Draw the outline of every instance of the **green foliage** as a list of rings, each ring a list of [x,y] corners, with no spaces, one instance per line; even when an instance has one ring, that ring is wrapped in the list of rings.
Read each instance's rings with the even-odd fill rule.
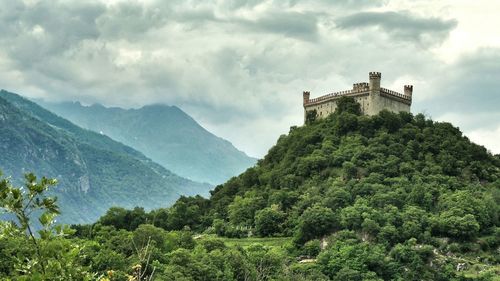
[[[336,104],[337,106],[335,112],[337,114],[341,114],[345,112],[350,113],[356,115],[361,115],[361,107],[359,103],[355,101],[353,97],[341,96],[343,97],[339,98]]]
[[[54,225],[55,217],[60,213],[55,198],[45,196],[46,192],[58,182],[53,179],[43,178],[38,180],[34,174],[25,174],[25,185],[21,188],[12,186],[9,180],[4,178],[0,179],[0,209],[16,218],[11,221],[2,221],[0,225],[0,236],[1,260],[9,264],[2,273],[19,280],[66,280],[74,278],[81,280],[89,280],[90,276],[79,262],[80,248],[64,238],[73,232],[67,227],[59,225]],[[32,218],[36,215],[41,229],[35,234]],[[15,253],[15,257],[10,256],[9,253]]]
[[[387,263],[384,262],[385,251],[382,247],[371,245],[369,243],[353,240],[336,241],[325,251],[318,256],[318,263],[322,265],[323,272],[333,280],[384,280],[380,277],[386,272]]]
[[[305,243],[303,247],[303,253],[308,256],[313,257],[317,256],[321,251],[321,241],[317,239],[313,239],[315,240],[311,240]]]
[[[329,234],[338,227],[338,221],[336,216],[332,210],[328,208],[319,205],[315,205],[305,210],[303,214],[301,215],[297,233],[296,234],[296,239],[299,243],[303,243],[312,239],[321,237],[325,235]]]
[[[253,193],[248,193],[244,197],[238,196],[235,197],[233,202],[228,206],[229,220],[232,224],[236,225],[245,226],[252,226],[254,222],[255,212],[265,206],[265,202],[263,198]]]
[[[139,226],[139,227],[133,231],[132,241],[135,247],[140,248],[144,248],[149,244],[161,250],[166,250],[165,236],[166,234],[164,230],[156,227],[152,225],[144,224]]]
[[[139,225],[146,223],[148,219],[146,214],[143,208],[136,207],[132,210],[126,210],[125,208],[117,207],[111,207],[98,221],[103,225],[108,225],[113,226],[117,229],[135,230]]]
[[[176,230],[180,230],[186,227],[195,229],[199,227],[202,223],[203,219],[203,212],[202,208],[206,207],[207,200],[200,196],[188,198],[189,197],[181,197],[170,209],[169,207],[166,223],[167,221],[167,229]]]
[[[318,115],[316,109],[309,111],[306,112],[305,121],[306,124],[310,124],[317,120]]]
[[[277,205],[272,205],[271,207],[265,208],[256,212],[255,219],[255,228],[258,235],[265,236],[271,236],[276,235],[281,233],[282,229],[282,225],[285,220],[285,214],[283,211],[279,210]]]

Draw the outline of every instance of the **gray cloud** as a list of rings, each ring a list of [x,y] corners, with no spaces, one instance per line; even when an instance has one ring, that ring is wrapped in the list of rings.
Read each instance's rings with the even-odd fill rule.
[[[442,88],[443,94],[439,95],[439,99],[445,101],[452,106],[450,109],[455,111],[471,113],[480,112],[499,112],[500,98],[500,49],[481,49],[471,54],[466,55],[450,67],[446,73],[443,73],[443,78]]]
[[[457,21],[453,19],[447,20],[432,17],[428,18],[419,17],[406,11],[389,11],[387,12],[361,12],[340,18],[337,22],[339,28],[347,29],[370,28],[377,27],[386,32],[396,39],[418,42],[424,44],[433,44],[443,42],[448,36],[450,31],[454,29],[457,25]]]
[[[489,61],[498,61],[498,52],[491,50],[468,56],[452,65],[439,61],[429,48],[442,41],[456,25],[455,21],[431,17],[423,18],[404,12],[376,13],[366,9],[377,8],[389,1],[348,0],[340,1],[313,0],[309,1],[286,1],[232,0],[196,2],[184,1],[120,1],[115,4],[81,1],[40,1],[31,4],[13,0],[0,2],[0,87],[30,96],[54,101],[79,100],[85,103],[97,102],[112,106],[137,107],[153,103],[165,103],[179,106],[216,133],[231,140],[239,147],[256,156],[264,154],[280,134],[288,131],[289,126],[302,123],[301,90],[309,90],[316,96],[350,87],[353,82],[366,81],[368,71],[382,71],[384,87],[392,88],[415,82],[415,109],[428,111],[434,115],[440,111],[434,104],[442,104],[454,94],[457,102],[450,109],[463,112],[462,103],[476,104],[477,110],[493,112],[492,105],[499,98],[491,96],[497,86],[494,77],[499,74],[498,68]],[[476,85],[484,85],[484,92],[469,96]],[[382,30],[391,40],[377,32],[371,28]],[[491,103],[481,102],[490,99]]]
[[[332,7],[339,7],[353,10],[357,10],[361,8],[376,7],[382,6],[388,2],[388,0],[334,0],[336,1],[328,0],[308,0],[304,1],[298,0],[289,0],[288,3],[290,6],[294,6],[304,2],[310,5],[322,5]]]
[[[167,8],[161,9],[155,5],[156,6],[147,6],[139,2],[129,2],[119,2],[110,8],[107,9],[107,12],[97,19],[96,24],[102,33],[102,37],[116,39],[137,40],[143,34],[161,27],[165,25],[172,16],[172,10]]]
[[[7,7],[3,7],[0,18],[3,34],[0,40],[8,55],[20,68],[32,68],[38,65],[43,65],[54,56],[61,56],[85,40],[95,40],[100,36],[95,21],[105,10],[103,4],[95,3],[78,4],[73,5],[56,1],[48,2],[41,1],[29,6],[20,1],[7,1]]]
[[[307,40],[315,40],[318,34],[316,14],[311,13],[285,12],[278,12],[265,15],[254,22],[250,21],[245,21],[241,24],[254,28],[255,30],[280,34],[285,36],[294,37]]]
[[[439,119],[448,116],[451,118],[465,129],[470,130],[477,128],[495,128],[500,125],[500,113],[499,109],[500,101],[500,56],[500,49],[488,48],[484,48],[465,55],[454,63],[435,70],[435,76],[432,84],[434,87],[431,94],[418,105],[420,107]]]

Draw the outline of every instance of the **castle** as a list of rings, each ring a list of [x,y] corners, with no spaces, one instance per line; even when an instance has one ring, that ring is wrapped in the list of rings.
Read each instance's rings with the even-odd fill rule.
[[[324,118],[335,111],[337,101],[340,97],[345,96],[353,97],[360,105],[362,113],[368,115],[374,115],[385,109],[394,112],[398,112],[402,111],[409,112],[412,101],[412,97],[413,85],[405,85],[403,94],[387,89],[380,87],[381,77],[381,72],[369,72],[369,83],[357,83],[353,84],[353,89],[349,90],[332,93],[316,98],[310,100],[310,92],[306,91],[303,92],[304,120],[305,120],[308,112],[316,110],[316,118]]]

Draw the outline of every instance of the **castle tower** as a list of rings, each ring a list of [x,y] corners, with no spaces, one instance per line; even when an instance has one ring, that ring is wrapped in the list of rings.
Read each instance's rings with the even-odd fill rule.
[[[303,91],[303,99],[304,115],[304,124],[306,121],[307,113],[306,109],[306,105],[309,103],[310,97],[310,92],[308,91]]]
[[[308,91],[303,91],[303,103],[304,107],[309,101],[310,97],[310,92]]]
[[[380,108],[380,103],[379,98],[380,100],[381,78],[381,73],[379,72],[369,72],[369,102],[367,110],[368,115],[372,115],[376,114],[380,111],[379,106]]]
[[[370,90],[380,91],[381,79],[381,73],[379,72],[370,72],[369,75],[369,86]]]
[[[411,100],[413,88],[413,85],[405,85],[404,88],[404,95],[409,97]]]

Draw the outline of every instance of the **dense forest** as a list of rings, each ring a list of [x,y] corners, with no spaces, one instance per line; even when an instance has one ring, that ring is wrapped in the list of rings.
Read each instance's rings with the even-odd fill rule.
[[[382,112],[375,116],[361,116],[359,105],[349,98],[342,98],[334,114],[320,121],[310,114],[305,126],[291,128],[257,165],[213,190],[209,199],[201,197],[181,197],[172,207],[145,212],[141,207],[130,210],[113,207],[94,224],[65,226],[53,224],[58,211],[57,201],[44,195],[45,190],[58,187],[53,180],[27,175],[24,189],[13,187],[5,177],[0,183],[0,207],[13,215],[17,223],[3,222],[0,239],[0,278],[10,280],[342,280],[500,280],[500,221],[500,155],[490,155],[484,147],[471,143],[459,130],[448,123],[435,122],[420,114]],[[30,226],[35,216],[44,227],[38,235],[32,233]]]

